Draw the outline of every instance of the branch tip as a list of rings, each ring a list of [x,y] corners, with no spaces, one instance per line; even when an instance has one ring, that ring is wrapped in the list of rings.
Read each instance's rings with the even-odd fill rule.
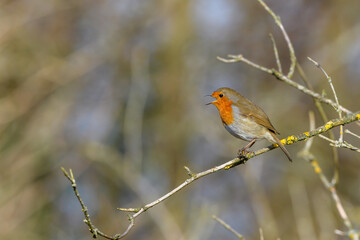
[[[309,61],[311,61],[316,67],[321,68],[321,65],[317,62],[311,58],[309,57],[307,57]]]
[[[197,175],[191,171],[189,167],[185,166],[184,167],[184,168],[187,172],[188,176],[193,177],[195,177]]]
[[[117,208],[117,210],[125,212],[130,212],[135,213],[139,212],[141,208]]]
[[[272,34],[273,33],[269,33],[269,37],[271,40],[273,47],[273,49],[275,57],[276,62],[278,67],[278,71],[281,72],[282,72],[282,69],[280,60],[279,56],[278,51],[275,40]]]

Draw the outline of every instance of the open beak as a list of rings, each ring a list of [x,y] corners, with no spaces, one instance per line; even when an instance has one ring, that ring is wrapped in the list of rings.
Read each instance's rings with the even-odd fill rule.
[[[213,102],[206,103],[206,105],[208,105],[213,104],[214,100]],[[213,97],[210,95],[205,95],[205,97]]]

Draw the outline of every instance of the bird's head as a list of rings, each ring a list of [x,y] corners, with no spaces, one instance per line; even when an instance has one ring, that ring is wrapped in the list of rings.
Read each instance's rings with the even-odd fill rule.
[[[212,104],[215,105],[220,111],[220,108],[227,106],[231,106],[232,103],[237,101],[236,96],[236,91],[232,89],[223,87],[225,88],[220,88],[214,91],[210,96],[216,99],[206,105]]]

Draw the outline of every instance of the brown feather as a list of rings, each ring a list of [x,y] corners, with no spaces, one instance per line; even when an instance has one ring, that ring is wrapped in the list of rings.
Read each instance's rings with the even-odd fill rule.
[[[253,103],[248,99],[246,98],[236,91],[232,89],[228,88],[221,88],[215,91],[219,92],[223,92],[223,93],[228,96],[230,95],[226,93],[231,93],[230,96],[234,95],[237,97],[233,99],[230,98],[238,107],[242,115],[247,117],[253,120],[258,124],[263,126],[268,129],[272,132],[276,134],[280,134],[279,133],[274,127],[266,114],[260,107]]]
[[[285,154],[290,161],[292,161],[290,155],[282,143],[275,135],[279,134],[271,123],[265,112],[258,106],[234,90],[229,88],[220,88],[212,93],[212,97],[216,98],[216,100],[212,102],[219,110],[220,116],[227,131],[235,137],[251,142],[244,148],[249,148],[256,140],[265,138],[272,143],[276,143]],[[235,117],[233,113],[233,106],[235,110]]]
[[[272,133],[270,133],[272,136],[276,141],[281,150],[283,151],[289,160],[291,162],[292,162],[292,158],[291,158],[289,153],[281,142],[274,133],[270,132]]]

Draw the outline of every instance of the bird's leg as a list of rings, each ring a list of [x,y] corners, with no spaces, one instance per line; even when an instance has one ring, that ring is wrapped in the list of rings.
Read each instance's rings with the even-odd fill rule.
[[[256,139],[254,139],[252,140],[244,147],[240,149],[239,148],[238,154],[239,156],[243,156],[247,153],[252,152],[247,150],[247,149],[253,146],[253,145],[256,141]]]

